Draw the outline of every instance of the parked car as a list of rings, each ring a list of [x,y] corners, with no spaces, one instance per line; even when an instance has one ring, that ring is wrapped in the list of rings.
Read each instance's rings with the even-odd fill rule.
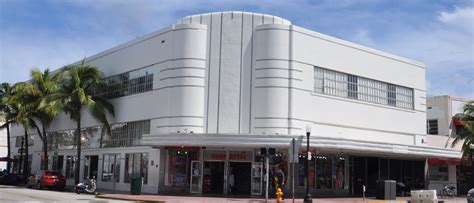
[[[468,191],[467,198],[467,202],[470,203],[474,203],[474,188],[472,188]]]
[[[59,173],[51,171],[46,170],[42,170],[35,173],[37,174],[32,174],[29,178],[28,182],[27,187],[32,188],[30,187],[35,187],[39,189],[46,188],[53,188],[61,190],[65,188],[66,180],[65,176]]]
[[[0,185],[17,185],[23,183],[24,179],[22,178],[25,176],[13,174],[2,174],[2,176],[0,176]]]

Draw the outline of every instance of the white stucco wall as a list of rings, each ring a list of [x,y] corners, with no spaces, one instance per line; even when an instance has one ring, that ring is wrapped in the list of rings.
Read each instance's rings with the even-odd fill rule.
[[[7,155],[8,146],[7,145],[7,133],[6,129],[0,129],[0,157],[6,157]],[[5,162],[0,162],[0,170],[6,169],[7,165],[7,163]],[[4,121],[2,117],[0,117],[0,125],[3,125],[4,123]]]
[[[186,17],[180,20],[177,24],[149,34],[132,41],[87,58],[86,62],[100,68],[107,77],[129,71],[146,68],[154,74],[153,91],[112,99],[116,112],[115,118],[110,118],[111,123],[148,119],[152,120],[151,134],[163,134],[187,131],[197,133],[288,134],[302,134],[306,125],[312,122],[315,135],[409,145],[423,145],[421,139],[426,139],[425,112],[425,70],[423,64],[352,43],[292,25],[289,21],[273,16],[241,12],[219,12]],[[313,92],[313,66],[316,66],[412,88],[414,92],[414,109],[410,110],[320,94]],[[75,129],[75,123],[70,121],[67,115],[60,115],[55,120],[49,131]],[[85,111],[81,126],[86,127],[99,125]],[[23,130],[15,128],[12,134],[21,135]]]

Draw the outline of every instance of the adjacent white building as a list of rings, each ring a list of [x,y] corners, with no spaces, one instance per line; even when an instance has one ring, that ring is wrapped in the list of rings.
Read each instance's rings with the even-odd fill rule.
[[[8,148],[7,147],[7,133],[6,129],[0,129],[0,157],[6,157],[7,155]],[[7,162],[4,162],[0,161],[0,170],[6,169],[7,167]],[[5,122],[5,121],[4,117],[0,115],[0,126],[4,124]]]
[[[462,142],[458,143],[456,146],[452,146],[452,142],[463,129],[463,123],[458,121],[454,117],[456,114],[463,113],[463,108],[466,103],[474,99],[469,99],[450,96],[436,96],[427,98],[427,141],[431,146],[461,150]],[[471,173],[469,168],[457,160],[438,158],[428,159],[429,167],[429,188],[441,191],[444,185],[451,185],[456,186],[461,193],[467,193],[470,185],[468,180],[467,173]]]
[[[89,57],[84,61],[101,69],[107,78],[109,91],[101,93],[115,105],[116,116],[111,119],[113,132],[109,135],[89,116],[84,116],[82,122],[85,130],[82,136],[84,149],[81,161],[81,178],[96,176],[99,188],[130,190],[130,177],[138,176],[145,177],[143,191],[149,193],[184,193],[261,195],[263,190],[263,166],[260,148],[273,146],[277,152],[271,161],[272,170],[279,166],[286,174],[288,184],[294,175],[297,189],[303,189],[306,181],[316,195],[356,195],[362,191],[362,185],[366,185],[369,191],[374,191],[377,179],[393,179],[404,182],[412,188],[425,188],[426,158],[458,159],[460,155],[458,150],[431,145],[426,134],[426,101],[425,66],[421,63],[329,36],[294,25],[289,21],[276,16],[243,12],[217,12],[189,16],[168,27]],[[59,115],[50,127],[51,169],[63,172],[73,182],[73,167],[76,160],[73,139],[74,124],[67,115]],[[312,154],[309,178],[305,179],[304,164],[297,164],[293,172],[288,161],[288,149],[291,139],[305,135],[307,124],[312,126],[310,142]],[[33,135],[30,148],[33,171],[40,168],[41,146],[39,138]],[[14,153],[20,145],[21,128],[13,127]],[[235,186],[231,192],[226,180],[232,173],[235,177]],[[305,153],[300,153],[300,161],[304,160]],[[113,185],[113,173],[116,179]]]

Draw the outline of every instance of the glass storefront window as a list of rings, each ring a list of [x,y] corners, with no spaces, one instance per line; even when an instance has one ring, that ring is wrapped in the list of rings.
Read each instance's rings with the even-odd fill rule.
[[[199,153],[198,149],[170,149],[166,151],[166,155],[165,180],[165,186],[169,186],[182,187],[189,185],[189,179],[190,175],[189,172],[191,161],[199,159]]]
[[[135,177],[142,177],[143,179],[143,183],[147,185],[148,171],[148,153],[135,153],[131,154],[126,154],[125,157],[125,165],[126,163],[125,170],[125,178],[124,182],[126,183],[130,183],[132,178]]]
[[[316,183],[317,189],[332,189],[332,180],[333,166],[332,161],[334,160],[330,157],[324,156],[317,156],[316,159]]]
[[[75,172],[74,174],[75,168],[76,156],[67,156],[66,165],[66,178],[70,179],[74,178]]]
[[[115,182],[119,182],[120,178],[120,159],[121,155],[119,154],[104,154],[103,157],[102,182],[112,182],[112,181],[115,176]]]
[[[316,155],[316,156],[313,155],[309,163],[309,178],[308,184],[310,188],[321,189],[335,189],[339,190],[346,189],[347,184],[346,181],[346,158],[337,156]],[[306,183],[306,170],[305,166],[306,162],[306,153],[299,154],[298,175],[298,186],[304,187]]]

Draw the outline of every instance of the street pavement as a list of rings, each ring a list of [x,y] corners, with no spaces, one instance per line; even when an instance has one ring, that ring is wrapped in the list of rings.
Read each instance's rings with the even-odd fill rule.
[[[10,203],[27,202],[32,203],[55,202],[86,202],[97,203],[120,202],[126,202],[128,201],[115,200],[101,199],[95,198],[95,195],[85,194],[78,194],[68,191],[58,191],[46,190],[30,189],[22,187],[10,186],[0,185],[0,203]]]

